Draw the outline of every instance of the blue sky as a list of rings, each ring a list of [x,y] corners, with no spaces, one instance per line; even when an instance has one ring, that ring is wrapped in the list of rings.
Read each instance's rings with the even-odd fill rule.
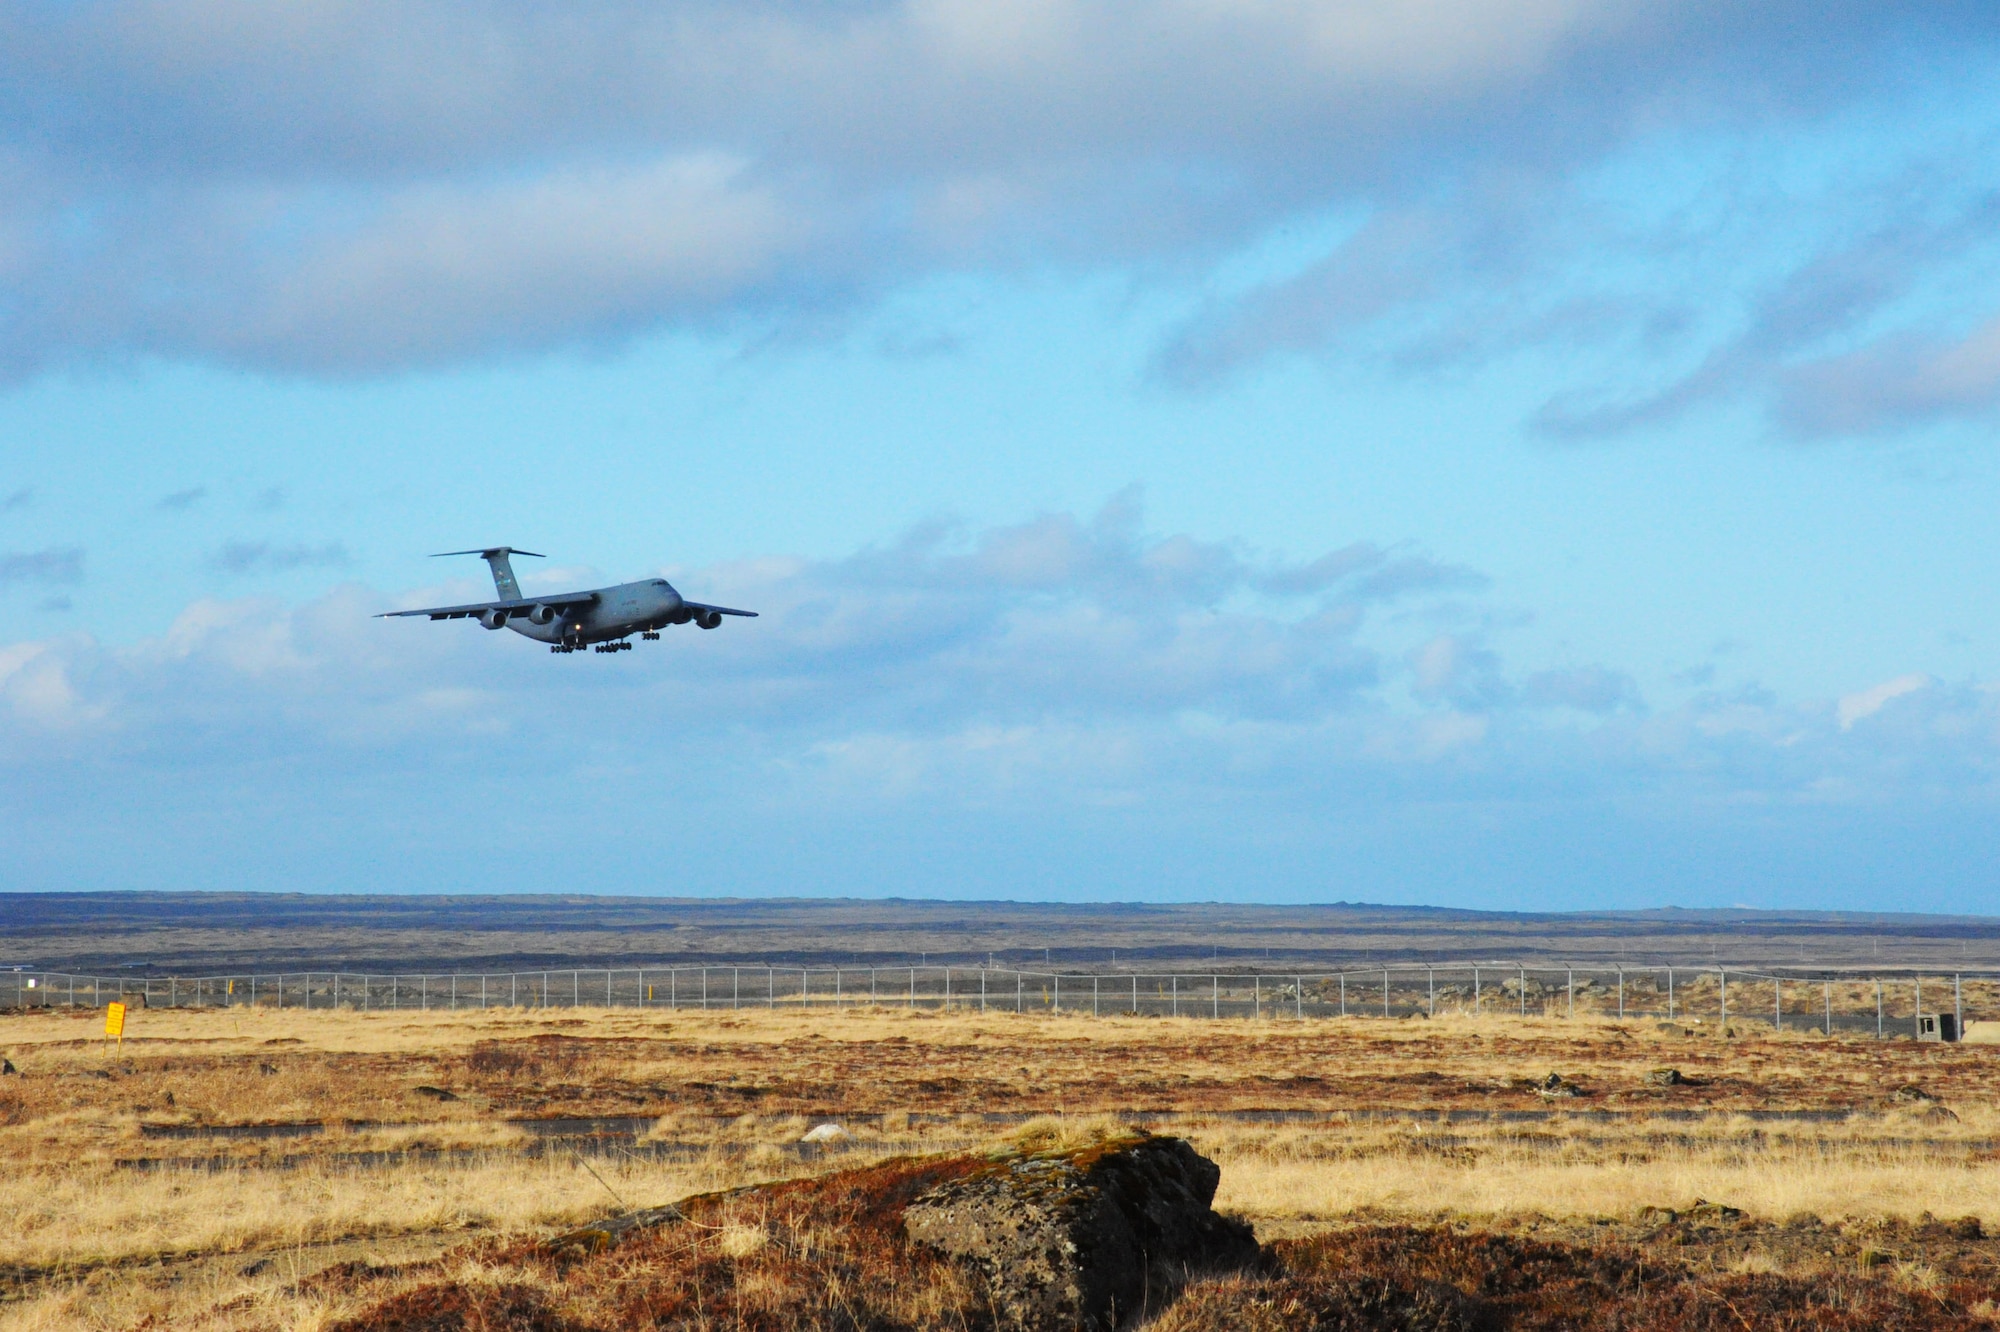
[[[607,891],[1423,902],[1513,909],[1732,904],[2000,911],[1994,778],[1999,734],[2000,22],[1981,4],[1646,4],[1628,0],[1109,2],[523,6],[468,0],[453,5],[21,4],[0,9],[0,864],[11,887]],[[667,573],[687,595],[766,613],[615,656],[553,657],[520,637],[370,616],[484,590],[479,566],[425,555],[495,541],[549,552],[520,570],[543,588]]]

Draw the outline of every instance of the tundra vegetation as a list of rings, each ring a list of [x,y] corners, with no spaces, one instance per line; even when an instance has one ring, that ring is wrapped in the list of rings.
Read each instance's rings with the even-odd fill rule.
[[[1142,1127],[1185,1139],[1222,1170],[1214,1207],[1253,1223],[1265,1255],[1248,1269],[1203,1276],[1149,1317],[1159,1328],[1972,1327],[2000,1322],[2000,1148],[2000,1065],[1994,1049],[1693,1023],[1504,1016],[1251,1021],[843,1008],[788,1012],[531,1010],[306,1013],[245,1007],[133,1012],[123,1046],[105,1046],[98,1012],[31,1011],[0,1016],[0,1175],[0,1329],[171,1327],[201,1329],[989,1326],[994,1314],[967,1270],[907,1241],[897,1212],[917,1182],[1025,1140],[1082,1140]],[[546,1239],[603,1217],[700,1195],[699,1224],[663,1227],[604,1252],[550,1250]]]

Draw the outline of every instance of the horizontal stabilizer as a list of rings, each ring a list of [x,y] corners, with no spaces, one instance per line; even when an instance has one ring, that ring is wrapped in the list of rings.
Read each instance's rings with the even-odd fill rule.
[[[475,555],[485,558],[501,555],[519,554],[539,558],[547,558],[537,553],[505,546],[437,553],[430,557],[439,558],[460,555]]]

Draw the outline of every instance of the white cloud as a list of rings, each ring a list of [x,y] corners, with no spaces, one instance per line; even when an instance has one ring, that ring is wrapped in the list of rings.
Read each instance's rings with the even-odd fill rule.
[[[1849,730],[1859,721],[1875,715],[1889,702],[1927,688],[1936,682],[1928,674],[1911,673],[1885,681],[1865,690],[1843,696],[1837,701],[1836,714],[1842,731]]]

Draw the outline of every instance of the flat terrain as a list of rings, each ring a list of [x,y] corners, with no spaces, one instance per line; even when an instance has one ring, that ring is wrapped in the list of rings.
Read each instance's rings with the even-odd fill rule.
[[[573,895],[469,897],[127,892],[92,894],[0,893],[0,964],[57,970],[210,973],[229,971],[493,971],[736,960],[802,965],[982,964],[1097,969],[1120,963],[1158,970],[1195,967],[1324,969],[1415,961],[1468,963],[1496,959],[1536,964],[1923,967],[1938,972],[2000,968],[2000,919],[1938,915],[1676,910],[1590,913],[1501,913],[1355,905],[1081,904],[875,900],[701,900]]]
[[[1622,1249],[1662,1247],[1704,1271],[1854,1276],[1913,1290],[1945,1280],[2000,1283],[1988,1227],[2000,1228],[2000,1049],[1682,1025],[1514,1016],[1256,1021],[958,1013],[867,1007],[768,1012],[490,1009],[484,1012],[305,1012],[239,1008],[135,1011],[123,1049],[105,1049],[98,1012],[37,1011],[0,1016],[0,1048],[19,1071],[0,1082],[0,1328],[165,1326],[215,1329],[328,1326],[379,1294],[395,1270],[458,1250],[754,1180],[809,1175],[907,1153],[979,1147],[1034,1123],[1119,1119],[1186,1136],[1223,1167],[1218,1207],[1249,1217],[1266,1240],[1402,1223]],[[800,1142],[821,1123],[841,1126],[831,1143]]]

